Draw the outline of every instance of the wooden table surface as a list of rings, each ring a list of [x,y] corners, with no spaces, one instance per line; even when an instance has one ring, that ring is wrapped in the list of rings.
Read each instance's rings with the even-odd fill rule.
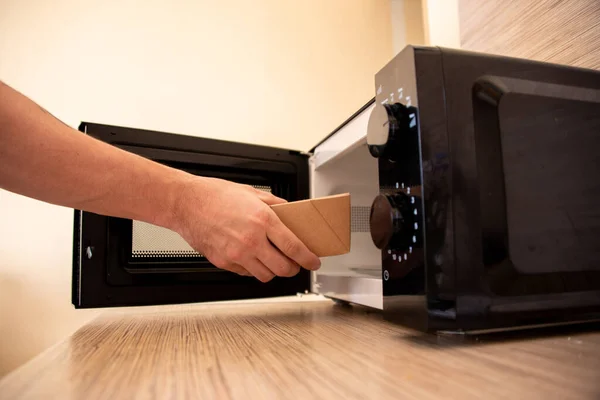
[[[108,312],[0,381],[0,399],[243,399],[405,399],[600,399],[600,327],[592,325],[500,336],[476,337],[423,335],[383,321],[380,315],[358,307],[340,307],[328,301],[292,301],[283,303],[173,306]]]

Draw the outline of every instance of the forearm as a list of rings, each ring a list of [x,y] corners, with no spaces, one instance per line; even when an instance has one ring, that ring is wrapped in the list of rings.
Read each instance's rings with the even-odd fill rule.
[[[96,140],[69,127],[55,118],[29,99],[0,82],[0,188],[51,203],[102,214],[144,221],[163,226],[170,226],[175,211],[178,193],[191,176],[178,170],[172,169]]]

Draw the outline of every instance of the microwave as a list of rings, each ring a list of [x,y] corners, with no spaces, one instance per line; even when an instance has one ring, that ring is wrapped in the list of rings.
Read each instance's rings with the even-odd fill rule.
[[[75,210],[72,301],[76,308],[135,306],[260,298],[315,293],[340,302],[378,309],[386,319],[424,331],[453,331],[472,332],[587,321],[600,318],[600,72],[535,61],[435,47],[407,46],[374,75],[374,97],[307,153],[164,132],[82,122],[80,132],[155,161],[196,174],[252,185],[290,201],[347,193],[351,196],[351,251],[346,254],[323,258],[320,271],[303,271],[291,278],[277,277],[267,283],[216,268],[174,232],[146,223]]]

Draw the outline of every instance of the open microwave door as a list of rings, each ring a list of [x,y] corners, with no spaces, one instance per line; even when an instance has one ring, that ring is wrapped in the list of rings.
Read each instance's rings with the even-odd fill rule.
[[[74,221],[72,302],[76,308],[109,307],[185,303],[287,296],[308,291],[310,287],[310,272],[303,270],[293,278],[276,278],[265,284],[252,277],[245,277],[219,269],[189,246],[180,236],[169,230],[142,222],[110,217],[76,210]],[[215,177],[251,185],[291,201],[308,198],[308,156],[297,152],[266,147],[152,131],[88,123],[81,123],[80,130],[95,138],[144,157],[197,175]]]

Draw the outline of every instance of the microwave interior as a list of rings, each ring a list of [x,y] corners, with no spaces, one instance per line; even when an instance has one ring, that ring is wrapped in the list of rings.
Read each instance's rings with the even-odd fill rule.
[[[73,282],[72,301],[76,308],[170,304],[285,296],[309,292],[320,293],[326,297],[382,309],[381,253],[372,242],[369,227],[369,214],[372,200],[379,193],[377,162],[369,153],[366,142],[367,124],[374,103],[372,99],[308,153],[160,132],[83,122],[80,131],[125,150],[195,175],[219,178],[250,185],[291,201],[343,193],[351,194],[351,250],[348,254],[323,258],[321,270],[312,273],[304,270],[292,278],[276,278],[265,284],[252,277],[245,277],[217,268],[175,232],[144,222],[106,216],[75,210],[74,226]]]

